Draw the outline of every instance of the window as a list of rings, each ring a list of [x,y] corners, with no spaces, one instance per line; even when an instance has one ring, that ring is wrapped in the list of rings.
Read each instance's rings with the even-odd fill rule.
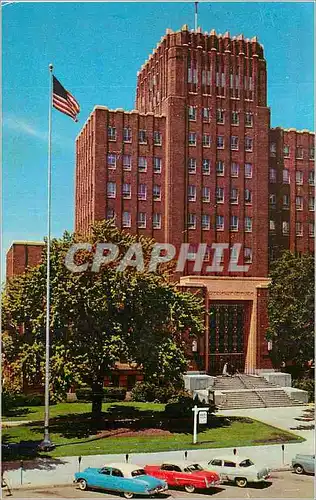
[[[132,133],[131,128],[127,127],[126,126],[123,130],[123,141],[126,142],[131,142],[132,140]]]
[[[202,112],[202,116],[203,122],[209,122],[210,120],[211,115],[210,110],[209,108],[205,107],[203,107]]]
[[[122,227],[126,228],[127,227],[131,227],[131,213],[127,211],[124,211],[122,215]]]
[[[146,475],[146,473],[144,469],[139,469],[132,471],[131,476],[134,477],[145,475]]]
[[[205,175],[209,175],[210,173],[210,160],[208,159],[203,159],[202,164],[202,173]]]
[[[217,215],[216,218],[216,230],[224,230],[224,216],[220,215]]]
[[[289,170],[287,169],[283,169],[283,184],[288,184],[290,183],[290,179]]]
[[[239,113],[236,111],[232,111],[231,118],[231,123],[234,125],[238,125],[239,123]]]
[[[162,167],[162,159],[158,157],[154,157],[153,162],[153,169],[154,173],[161,173]]]
[[[211,71],[207,70],[202,70],[202,84],[210,86],[211,84]]]
[[[217,187],[216,190],[216,202],[219,203],[223,203],[224,201],[224,188],[220,187]]]
[[[248,467],[254,465],[255,465],[250,459],[247,459],[243,460],[243,461],[239,463],[239,467]]]
[[[131,170],[131,155],[123,155],[123,170],[127,171]]]
[[[138,228],[146,228],[146,213],[142,212],[138,213]]]
[[[203,134],[203,147],[210,147],[211,145],[211,136],[208,134]]]
[[[159,213],[153,213],[153,229],[161,229],[161,214]]]
[[[131,197],[131,184],[127,183],[123,183],[122,190],[123,198],[126,199],[130,199]]]
[[[195,229],[196,227],[196,215],[194,214],[189,213],[188,216],[188,229]]]
[[[269,231],[271,232],[275,232],[276,227],[275,222],[274,220],[270,220],[269,223]]]
[[[188,188],[188,201],[196,201],[196,186],[194,185],[189,185]]]
[[[107,197],[110,198],[115,198],[116,196],[116,184],[112,182],[108,182],[107,185]]]
[[[283,235],[288,235],[289,233],[289,222],[287,221],[283,221],[282,224],[282,231]]]
[[[245,203],[250,204],[252,203],[252,191],[248,189],[245,189],[244,197],[245,199]]]
[[[236,467],[236,463],[231,461],[224,461],[224,466],[227,467]]]
[[[112,153],[109,153],[107,156],[107,164],[109,169],[115,169],[116,167],[116,154]]]
[[[234,150],[238,150],[238,137],[236,136],[231,136],[231,149]]]
[[[284,194],[283,197],[283,209],[288,209],[289,207],[290,202],[290,198],[288,194]]]
[[[290,155],[290,147],[288,145],[284,145],[283,151],[284,157],[289,157]]]
[[[222,161],[218,161],[216,164],[216,175],[219,176],[224,176],[224,162]]]
[[[116,128],[111,126],[109,126],[108,129],[108,140],[115,141],[116,141]]]
[[[191,146],[196,146],[196,133],[194,132],[190,132],[189,135],[189,139],[188,139],[190,147]]]
[[[303,197],[299,196],[296,196],[296,210],[301,210],[299,211],[303,210]]]
[[[146,172],[147,170],[147,161],[146,157],[139,157],[138,160],[138,171],[141,172]]]
[[[216,466],[220,466],[222,465],[222,461],[219,459],[213,459],[211,462],[211,464]]]
[[[108,208],[106,214],[106,218],[107,220],[114,219],[115,217],[115,213],[114,209],[110,208]]]
[[[202,189],[202,202],[210,202],[210,188],[205,186]]]
[[[296,222],[296,236],[303,236],[303,224],[300,222]]]
[[[156,201],[160,201],[161,199],[161,186],[159,185],[154,185],[153,188],[153,200]]]
[[[195,68],[191,67],[189,67],[188,70],[188,83],[192,83],[196,84],[197,82],[197,70]]]
[[[210,215],[206,214],[202,214],[202,229],[205,230],[209,230],[210,228]]]
[[[313,160],[314,158],[315,160],[315,149],[316,148],[312,147],[309,149],[309,159]]]
[[[239,171],[239,166],[238,164],[233,162],[231,165],[231,177],[238,177]]]
[[[224,147],[224,137],[222,136],[217,136],[217,148],[219,149],[223,149]]]
[[[314,237],[314,222],[310,222],[309,225],[309,235],[310,237]]]
[[[270,155],[271,157],[275,157],[276,155],[276,143],[272,142],[271,144],[270,142]]]
[[[252,232],[252,218],[247,216],[245,218],[245,232]]]
[[[248,151],[252,151],[253,149],[253,139],[249,137],[246,136],[245,139],[245,150]]]
[[[302,185],[303,183],[303,172],[301,171],[296,171],[296,184],[298,185]]]
[[[250,248],[245,247],[244,250],[244,262],[245,264],[252,263],[252,249]]]
[[[138,200],[146,200],[147,196],[147,188],[146,184],[139,184],[138,187]]]
[[[218,124],[224,124],[224,110],[220,109],[217,109],[216,114],[216,120]]]
[[[276,176],[277,172],[276,169],[272,168],[270,168],[269,173],[269,179],[270,183],[276,183]]]
[[[120,477],[124,477],[123,473],[118,469],[113,468],[112,471],[112,476]]]
[[[275,208],[276,204],[276,194],[270,194],[269,197],[269,201],[270,207]]]
[[[230,199],[230,203],[235,204],[239,203],[238,202],[238,189],[236,188],[232,188],[231,191]]]
[[[104,475],[111,475],[111,470],[112,469],[108,468],[105,467],[101,469],[100,473]]]
[[[162,136],[161,132],[158,131],[154,131],[153,135],[154,141],[154,145],[161,145],[162,143]]]
[[[253,113],[249,112],[246,112],[245,115],[245,126],[248,127],[252,127],[253,125]]]
[[[189,158],[188,166],[188,170],[189,174],[195,174],[196,172],[196,159],[194,158]]]
[[[230,230],[233,231],[238,231],[238,217],[234,215],[232,217],[231,215],[231,219]]]
[[[194,245],[190,245],[188,250],[187,259],[190,261],[194,261],[196,257],[196,246]]]
[[[296,148],[296,158],[299,159],[303,159],[303,148],[299,146],[299,147]]]
[[[314,170],[310,170],[312,171],[309,171],[309,185],[315,186],[314,185]]]
[[[246,163],[245,166],[245,178],[252,178],[252,164],[250,163]]]
[[[139,131],[138,135],[139,139],[139,143],[144,144],[148,143],[147,142],[147,135],[146,130],[142,130],[144,129],[140,130]]]
[[[188,109],[188,114],[189,120],[191,120],[196,121],[196,107],[192,106],[189,106]]]
[[[314,197],[310,197],[309,200],[309,211],[314,211],[315,209],[315,199]]]

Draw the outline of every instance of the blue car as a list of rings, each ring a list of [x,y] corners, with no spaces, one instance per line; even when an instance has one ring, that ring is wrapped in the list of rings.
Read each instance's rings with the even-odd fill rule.
[[[75,481],[81,490],[85,490],[89,488],[102,489],[122,493],[126,499],[131,499],[135,494],[151,496],[165,491],[168,487],[167,483],[152,476],[146,474],[145,470],[136,465],[124,463],[114,463],[116,464],[107,465],[101,468],[87,468],[83,471],[75,474]]]

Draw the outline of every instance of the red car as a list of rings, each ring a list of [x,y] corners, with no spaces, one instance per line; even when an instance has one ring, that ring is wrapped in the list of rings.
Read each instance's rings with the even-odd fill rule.
[[[169,487],[178,486],[183,486],[188,493],[193,493],[196,488],[206,489],[219,484],[220,482],[220,476],[215,472],[203,469],[203,467],[199,464],[186,461],[178,461],[176,462],[170,462],[159,465],[146,465],[145,470],[147,474],[163,480],[167,482]]]

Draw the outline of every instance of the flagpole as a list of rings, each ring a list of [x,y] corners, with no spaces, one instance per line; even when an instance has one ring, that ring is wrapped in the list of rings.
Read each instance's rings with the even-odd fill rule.
[[[195,32],[197,32],[198,24],[198,2],[195,2]]]
[[[52,167],[51,154],[52,132],[52,105],[53,83],[53,65],[49,64],[49,102],[48,125],[48,152],[47,203],[47,266],[46,289],[46,337],[45,360],[45,409],[44,432],[44,440],[40,445],[41,449],[48,451],[54,447],[51,441],[49,431],[49,392],[50,370],[50,267],[51,223],[51,187]]]

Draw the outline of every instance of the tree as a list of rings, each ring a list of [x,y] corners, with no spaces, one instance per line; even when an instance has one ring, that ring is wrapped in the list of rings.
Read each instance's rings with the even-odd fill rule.
[[[134,362],[143,369],[145,380],[149,379],[158,383],[180,384],[182,373],[187,369],[182,336],[188,332],[198,336],[203,330],[203,307],[200,299],[189,293],[180,292],[169,279],[170,266],[161,264],[156,273],[146,271],[142,272],[131,266],[123,272],[116,272],[116,266],[131,244],[141,243],[145,265],[149,262],[154,241],[147,238],[134,236],[120,231],[112,225],[110,220],[94,224],[88,241],[94,246],[99,242],[111,242],[119,245],[119,254],[115,261],[100,268],[100,272],[92,272],[90,266],[85,272],[71,273],[65,266],[65,257],[71,245],[83,241],[82,237],[65,233],[62,239],[53,239],[51,247],[51,304],[50,319],[51,341],[51,391],[52,397],[64,394],[71,385],[84,383],[90,386],[94,395],[92,409],[95,416],[100,415],[102,404],[102,388],[105,375],[109,375],[115,364],[122,356],[130,363]],[[6,285],[3,297],[3,308],[7,330],[4,340],[5,359],[17,371],[21,371],[29,382],[39,379],[43,382],[45,361],[46,255],[44,250],[42,263],[21,276],[13,277]],[[93,252],[81,251],[76,257],[78,263],[88,262],[92,264]]]
[[[269,327],[267,333],[267,339],[272,341],[272,356],[274,361],[278,366],[282,361],[292,363],[303,369],[310,360],[314,358],[314,258],[310,255],[297,256],[287,250],[274,264],[270,276],[272,280],[269,289],[268,311],[269,315]]]

